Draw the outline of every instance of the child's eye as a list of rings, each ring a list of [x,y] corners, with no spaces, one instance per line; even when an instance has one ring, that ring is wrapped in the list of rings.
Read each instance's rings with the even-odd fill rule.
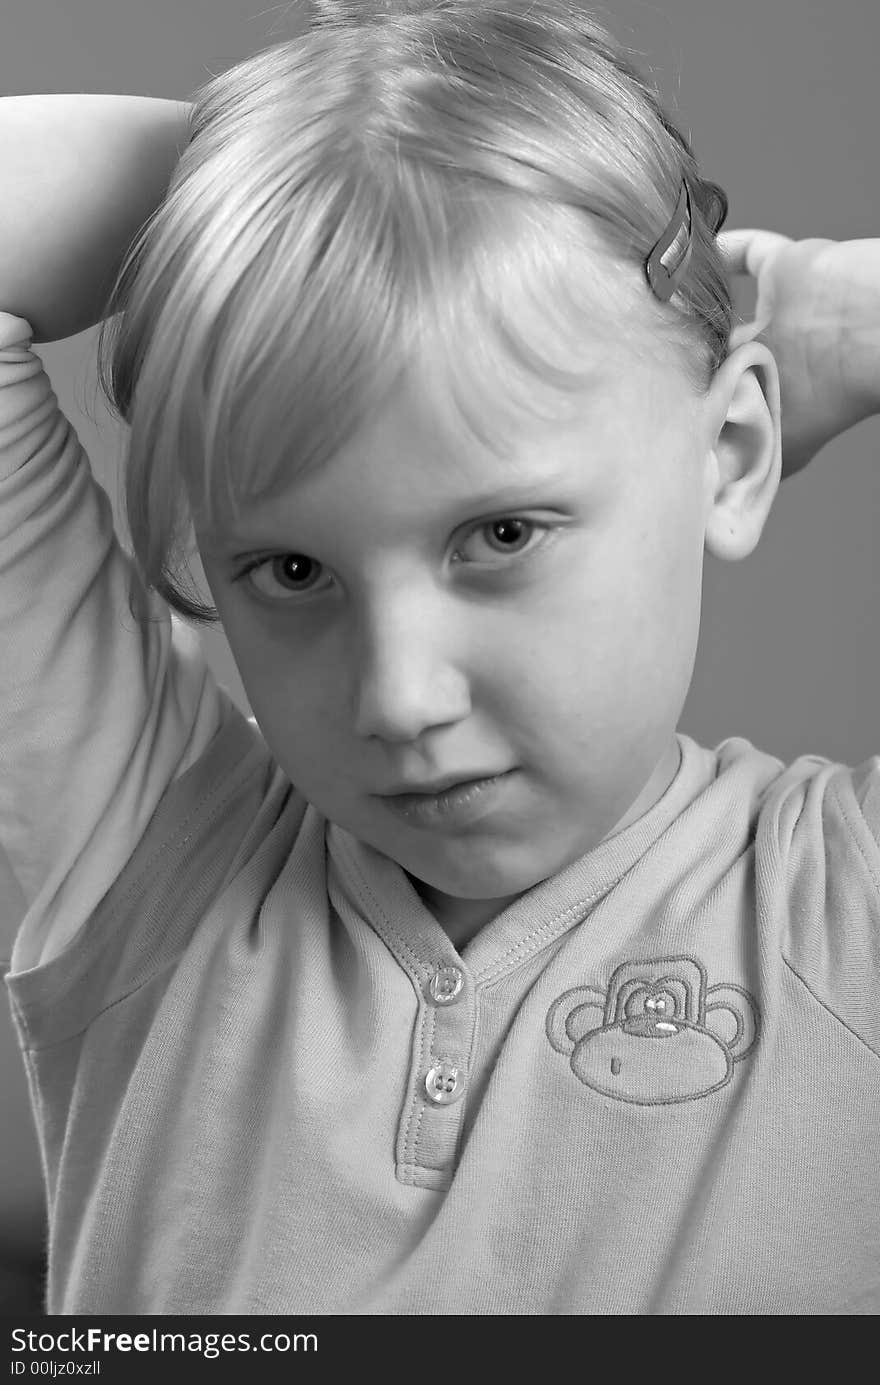
[[[278,595],[278,587],[265,589],[256,582],[255,577],[261,569],[268,569],[268,582],[276,582],[289,594],[305,594],[314,590],[321,565],[304,554],[288,553],[253,560],[238,574],[237,581],[247,579],[249,584],[264,596],[273,597]]]
[[[546,533],[548,526],[533,521],[512,516],[507,516],[488,522],[484,522],[472,531],[463,546],[453,556],[454,561],[461,561],[461,555],[474,540],[485,538],[486,547],[479,553],[467,557],[466,561],[479,562],[488,549],[489,556],[509,555],[517,556],[528,549],[532,538],[539,533]]]
[[[237,575],[236,581],[246,580],[261,594],[270,598],[288,595],[306,595],[316,590],[322,569],[321,564],[304,554],[288,553],[254,559]],[[452,561],[478,563],[486,557],[510,556],[517,557],[529,548],[531,540],[537,535],[545,535],[550,526],[512,516],[482,523],[468,535],[465,542],[453,555]],[[484,539],[485,549],[473,553],[474,541]],[[258,574],[265,580],[263,586],[255,580]]]

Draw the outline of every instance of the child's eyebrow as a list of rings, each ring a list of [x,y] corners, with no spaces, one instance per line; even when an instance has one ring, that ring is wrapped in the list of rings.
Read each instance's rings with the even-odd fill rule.
[[[554,470],[519,483],[511,483],[455,500],[453,504],[441,512],[428,516],[429,522],[439,524],[460,522],[464,518],[530,506],[538,508],[551,509],[565,498],[570,503],[573,497],[570,493],[574,479],[570,471]],[[240,548],[271,546],[264,543],[267,536],[279,530],[279,512],[277,503],[263,521],[257,514],[243,519],[238,528],[221,530],[207,528],[201,529],[200,546],[210,552]],[[583,471],[579,479],[579,490],[585,478]]]

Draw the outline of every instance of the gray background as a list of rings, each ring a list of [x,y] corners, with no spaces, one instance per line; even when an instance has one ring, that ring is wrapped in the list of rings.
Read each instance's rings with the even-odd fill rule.
[[[841,239],[879,236],[876,65],[880,44],[880,5],[870,0],[738,0],[735,5],[707,5],[704,0],[612,0],[600,9],[615,33],[653,74],[674,119],[693,140],[703,174],[723,184],[731,200],[727,227],[764,226],[791,236]],[[880,674],[876,524],[880,511],[880,422],[873,418],[829,445],[807,470],[783,484],[756,554],[740,565],[706,558],[702,632],[693,681],[680,728],[706,746],[737,734],[786,761],[810,752],[855,765],[880,749],[877,708]],[[186,99],[207,77],[301,28],[297,6],[254,11],[236,0],[152,0],[149,5],[121,5],[118,0],[30,0],[0,18],[0,93],[8,95],[42,92],[106,92]],[[44,1218],[38,1154],[22,1067],[6,1006],[0,1003],[0,1312],[34,1305]],[[60,401],[92,459],[95,473],[116,505],[118,428],[95,401],[95,330],[39,349]],[[247,703],[222,633],[203,634],[206,653],[219,678],[245,709]],[[746,290],[737,299],[744,316],[754,297]]]

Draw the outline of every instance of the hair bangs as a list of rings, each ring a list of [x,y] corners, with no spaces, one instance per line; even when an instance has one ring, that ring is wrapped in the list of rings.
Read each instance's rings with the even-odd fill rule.
[[[559,422],[560,406],[583,393],[591,372],[571,368],[578,342],[584,342],[584,315],[612,330],[607,278],[597,271],[588,294],[578,297],[572,282],[571,253],[564,254],[563,212],[513,192],[506,197],[465,196],[448,175],[398,158],[394,167],[395,195],[377,197],[377,180],[349,172],[326,198],[327,233],[306,271],[295,263],[303,255],[300,228],[290,223],[273,247],[248,256],[234,295],[223,308],[223,324],[204,323],[202,344],[195,337],[193,357],[208,363],[202,379],[180,382],[181,401],[201,401],[189,411],[187,457],[202,460],[202,476],[188,475],[189,484],[214,525],[218,512],[237,517],[243,502],[272,498],[298,477],[320,468],[348,443],[408,369],[443,369],[464,427],[493,452],[501,456],[526,425]],[[534,308],[528,328],[519,324],[516,304]],[[270,300],[279,306],[271,317],[253,307]],[[543,320],[543,352],[534,333],[535,320]]]
[[[203,325],[201,354],[208,367],[198,389],[182,389],[182,402],[193,401],[189,420],[193,460],[202,466],[201,476],[190,480],[210,516],[219,510],[237,516],[243,502],[271,496],[301,476],[322,466],[353,437],[365,418],[391,388],[411,355],[414,329],[406,310],[411,295],[398,282],[402,269],[387,209],[363,177],[347,176],[327,190],[321,224],[313,224],[314,207],[291,207],[273,244],[246,248],[236,289],[224,311],[224,326],[208,321]]]
[[[620,318],[640,308],[639,291],[613,272],[606,246],[572,210],[518,194],[496,196],[478,202],[470,234],[469,274],[457,295],[434,296],[433,318],[443,340],[454,401],[470,432],[496,456],[508,453],[514,440],[531,430],[563,426],[577,414],[597,375],[596,342],[608,350],[620,341]]]

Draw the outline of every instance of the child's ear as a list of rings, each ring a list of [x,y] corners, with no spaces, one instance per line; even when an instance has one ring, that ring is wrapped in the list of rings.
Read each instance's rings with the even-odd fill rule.
[[[734,349],[719,369],[704,400],[706,430],[705,457],[706,502],[705,547],[717,557],[726,561],[740,561],[756,548],[781,480],[781,414],[779,377],[775,359],[765,344],[751,340]]]

